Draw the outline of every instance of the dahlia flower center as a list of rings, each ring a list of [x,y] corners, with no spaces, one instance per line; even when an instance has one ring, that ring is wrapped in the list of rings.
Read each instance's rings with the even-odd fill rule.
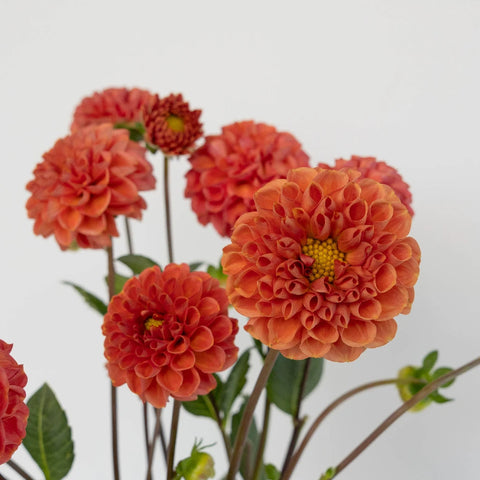
[[[153,316],[147,319],[144,323],[145,329],[149,331],[153,328],[160,326],[163,324],[163,320],[159,318],[156,314],[153,314]]]
[[[182,118],[178,116],[173,114],[168,114],[170,115],[166,118],[166,122],[170,129],[175,132],[183,132],[184,130],[184,122]]]
[[[302,248],[303,253],[314,259],[314,263],[311,267],[309,275],[309,280],[312,281],[322,277],[327,277],[329,282],[333,282],[334,278],[334,266],[335,260],[344,261],[345,259],[345,253],[340,251],[339,250],[335,241],[330,238],[322,241],[314,238],[308,238],[306,243]]]

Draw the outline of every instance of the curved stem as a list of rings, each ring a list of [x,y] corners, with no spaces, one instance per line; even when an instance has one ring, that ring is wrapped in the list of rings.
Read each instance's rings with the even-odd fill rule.
[[[146,480],[152,480],[152,472],[153,458],[156,441],[161,429],[161,423],[160,419],[161,415],[161,409],[155,409],[156,419],[153,436],[152,441],[148,442],[149,446],[148,453],[148,464],[147,471]]]
[[[262,430],[259,442],[258,450],[256,456],[254,470],[252,479],[257,480],[260,478],[261,470],[263,466],[263,458],[266,442],[268,431],[269,422],[270,416],[271,402],[266,395],[265,400],[264,417]]]
[[[246,406],[244,412],[233,448],[232,457],[227,477],[227,480],[234,480],[237,471],[238,471],[248,432],[259,397],[266,384],[270,373],[273,367],[279,352],[275,350],[270,349],[266,357],[262,370],[261,370],[254,388],[250,396]]]
[[[207,405],[209,409],[214,416],[222,437],[225,448],[227,458],[230,462],[231,457],[232,447],[222,422],[222,418],[217,404],[214,396],[211,391],[206,397],[211,405]]]
[[[448,373],[429,383],[396,410],[388,417],[349,454],[336,466],[333,478],[344,469],[378,437],[382,433],[401,416],[407,411],[423,399],[447,382],[475,367],[480,365],[480,356],[459,368]]]
[[[165,209],[166,229],[167,239],[168,257],[169,263],[173,263],[173,243],[172,239],[171,216],[170,202],[169,187],[169,156],[165,155],[164,158],[164,195]]]
[[[26,480],[34,480],[27,472],[20,467],[17,463],[10,459],[7,463],[9,466],[23,478]]]
[[[177,400],[174,401],[172,416],[170,436],[168,449],[167,454],[167,480],[172,480],[174,476],[174,461],[176,441],[181,403],[181,402]]]
[[[112,439],[112,455],[114,475],[114,480],[119,480],[120,478],[119,464],[118,443],[117,400],[117,394],[116,387],[111,383],[111,417]],[[114,267],[113,246],[108,247],[107,246],[108,268],[108,290],[110,299],[115,295],[115,272]],[[112,245],[113,245],[113,239],[111,239]]]

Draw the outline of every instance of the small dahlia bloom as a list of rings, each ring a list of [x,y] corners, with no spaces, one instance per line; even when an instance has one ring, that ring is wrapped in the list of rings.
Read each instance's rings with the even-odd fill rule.
[[[23,370],[23,366],[18,364],[10,354],[12,346],[0,339],[0,464],[6,463],[11,457],[21,443],[26,433],[26,429],[29,412],[28,408],[24,401],[26,396],[24,388],[27,382],[27,378]]]
[[[397,170],[383,161],[379,161],[373,157],[364,157],[352,155],[350,160],[340,159],[335,159],[335,166],[331,167],[326,164],[320,163],[317,167],[338,169],[347,168],[352,168],[358,170],[361,174],[361,178],[370,178],[387,185],[391,187],[413,217],[414,212],[411,206],[412,200],[412,195],[409,189],[409,185],[405,183],[402,177]]]
[[[309,158],[293,135],[286,132],[279,132],[272,126],[251,121],[243,121],[223,127],[221,134],[206,137],[204,145],[197,149],[189,159],[192,168],[186,173],[187,183],[184,196],[192,199],[192,208],[203,226],[211,222],[221,236],[230,236],[234,223],[241,215],[254,209],[253,195],[262,186],[274,179],[285,177],[290,169],[308,165]]]
[[[190,110],[189,104],[184,101],[181,94],[172,94],[162,99],[157,95],[150,100],[143,108],[143,120],[146,131],[145,138],[147,142],[159,148],[166,155],[182,155],[190,153],[194,147],[195,141],[203,135],[202,126],[199,120],[201,114],[201,110]]]
[[[390,187],[371,179],[359,178],[360,173],[352,169],[338,170],[300,168],[289,171],[286,179],[274,180],[255,193],[256,210],[239,217],[232,234],[231,244],[225,247],[221,263],[227,276],[227,291],[231,304],[249,319],[245,329],[255,338],[289,358],[323,357],[335,361],[353,361],[366,349],[383,345],[394,338],[397,326],[394,316],[408,313],[414,298],[414,287],[419,273],[420,251],[416,241],[408,236],[412,217]]]
[[[76,108],[74,114],[71,130],[73,132],[85,126],[96,124],[109,123],[114,124],[134,124],[142,121],[142,108],[153,96],[150,92],[136,88],[131,89],[123,88],[109,88],[99,92],[94,92],[91,96],[84,98]]]
[[[111,245],[111,236],[118,236],[115,220],[115,215],[123,215],[134,218],[140,219],[146,204],[139,191],[154,189],[155,179],[152,174],[152,167],[145,157],[145,149],[129,139],[129,134],[127,130],[113,128],[110,123],[85,127],[56,142],[53,148],[43,155],[43,161],[37,165],[34,171],[34,179],[28,183],[26,189],[32,193],[26,204],[29,217],[35,219],[34,233],[46,237],[53,234],[62,249],[66,249],[75,244],[83,248],[102,248]]]
[[[157,408],[165,407],[169,395],[179,400],[192,400],[211,391],[217,385],[213,373],[227,369],[236,361],[238,349],[233,342],[238,331],[237,320],[228,317],[228,300],[224,289],[220,287],[219,282],[204,272],[190,272],[188,265],[171,264],[166,266],[163,272],[156,266],[145,270],[138,276],[127,281],[122,292],[111,299],[102,329],[105,339],[104,345],[108,371],[113,385],[118,386],[126,383],[132,391]]]

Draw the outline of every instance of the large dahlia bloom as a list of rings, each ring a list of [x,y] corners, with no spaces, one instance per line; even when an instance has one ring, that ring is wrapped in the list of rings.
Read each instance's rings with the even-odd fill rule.
[[[152,174],[152,167],[145,158],[145,149],[129,139],[128,130],[115,129],[109,124],[85,127],[62,139],[58,140],[52,149],[43,155],[43,161],[37,165],[34,171],[34,179],[27,184],[27,190],[32,193],[26,204],[29,217],[35,219],[34,233],[46,237],[53,234],[63,250],[75,243],[84,248],[102,248],[111,244],[111,236],[118,236],[115,221],[116,214],[139,219],[146,204],[138,191],[153,189],[155,185],[155,179]]]
[[[361,178],[370,178],[387,185],[391,187],[413,217],[414,212],[411,206],[412,200],[412,195],[409,189],[409,185],[404,180],[397,170],[383,161],[378,161],[373,157],[363,157],[352,155],[350,160],[340,159],[336,159],[334,167],[321,163],[317,166],[323,168],[333,168],[338,170],[344,168],[352,168],[358,170],[361,174]]]
[[[23,370],[23,366],[18,364],[10,354],[12,346],[0,339],[0,464],[6,463],[11,457],[21,443],[26,433],[26,428],[29,411],[27,406],[24,401],[26,396],[24,388],[27,382],[27,378]]]
[[[243,121],[223,127],[221,135],[207,136],[204,145],[197,149],[189,159],[192,168],[186,174],[187,182],[185,196],[192,199],[192,208],[197,215],[199,222],[204,225],[211,222],[220,235],[229,237],[235,222],[241,214],[254,210],[253,194],[262,186],[274,179],[285,178],[290,169],[308,165],[308,156],[301,148],[300,143],[288,132],[279,132],[272,126],[251,121]]]
[[[245,214],[237,222],[231,238],[232,243],[225,248],[222,262],[227,278],[227,292],[234,307],[249,319],[245,328],[251,335],[289,358],[323,357],[335,361],[350,361],[355,359],[367,348],[382,346],[395,336],[397,325],[393,317],[409,312],[414,296],[413,288],[419,273],[420,251],[416,241],[408,236],[412,217],[390,187],[369,179],[359,179],[359,172],[352,170],[335,170],[300,168],[289,172],[286,179],[274,180],[255,193],[256,211]]]
[[[122,292],[111,299],[102,329],[105,338],[105,356],[110,377],[115,387],[126,383],[132,391],[157,408],[165,407],[169,395],[179,400],[192,400],[211,391],[216,385],[213,373],[221,371],[231,366],[236,360],[238,349],[234,344],[234,338],[238,331],[237,320],[228,317],[228,300],[224,289],[220,287],[219,282],[204,272],[190,272],[188,265],[169,264],[163,272],[157,267],[146,269],[138,277],[134,277],[125,284]]]
[[[183,155],[191,152],[194,147],[195,141],[203,135],[202,126],[199,120],[201,114],[201,110],[190,110],[189,104],[184,101],[181,94],[172,94],[164,98],[159,98],[157,94],[143,107],[143,120],[146,131],[145,138],[147,142],[157,147],[166,155]]]
[[[131,89],[121,88],[109,88],[100,92],[96,92],[91,96],[84,98],[76,108],[74,114],[71,130],[73,132],[84,126],[95,124],[109,123],[114,124],[134,124],[142,121],[142,108],[153,96],[150,92],[136,88]]]

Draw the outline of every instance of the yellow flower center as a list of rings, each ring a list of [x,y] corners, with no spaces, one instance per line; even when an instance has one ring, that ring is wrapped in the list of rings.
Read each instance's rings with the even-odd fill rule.
[[[333,239],[329,238],[323,241],[309,237],[306,244],[302,248],[303,253],[314,259],[309,276],[309,280],[312,281],[322,277],[326,277],[330,283],[334,281],[334,260],[345,261],[345,253],[338,250],[337,244]]]
[[[172,131],[177,132],[183,132],[184,130],[184,123],[183,119],[173,114],[170,114],[166,119],[167,124]]]
[[[160,326],[163,324],[163,320],[161,320],[153,318],[148,318],[144,323],[145,329],[149,330],[149,332],[152,328]]]

